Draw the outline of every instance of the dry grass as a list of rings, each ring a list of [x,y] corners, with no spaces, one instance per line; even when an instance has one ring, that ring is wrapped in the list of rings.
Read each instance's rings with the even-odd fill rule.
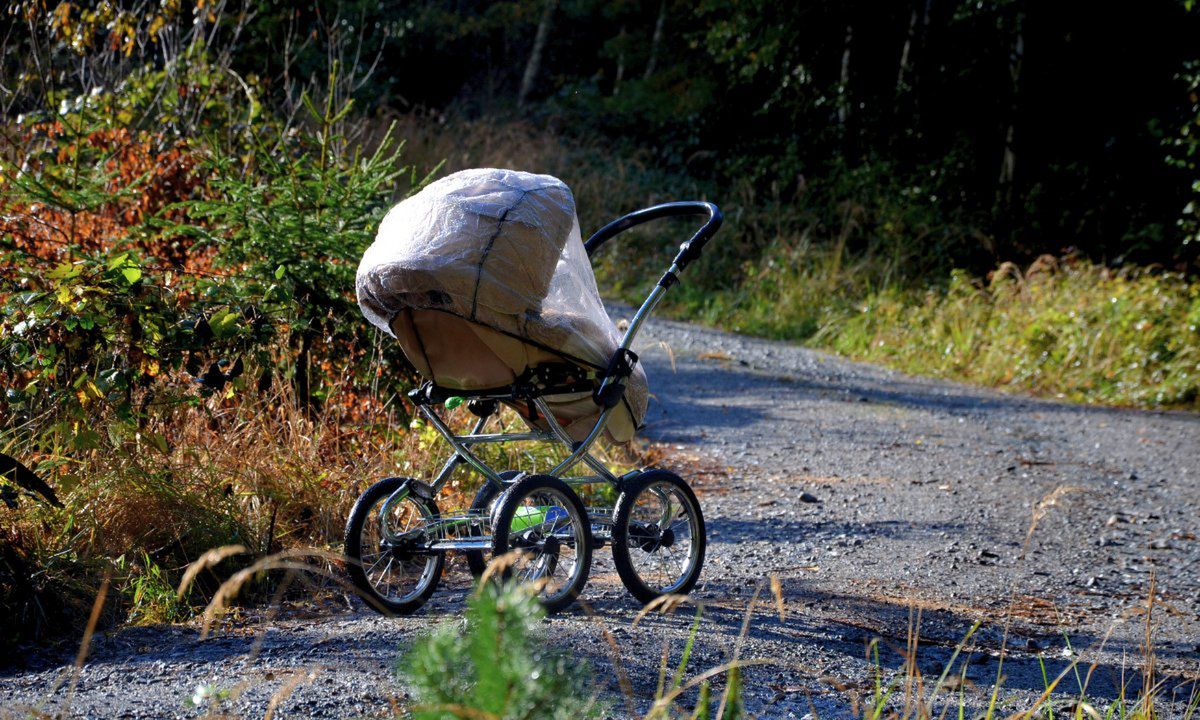
[[[263,395],[251,389],[158,413],[135,434],[111,438],[101,447],[84,452],[64,449],[37,456],[39,470],[58,491],[63,509],[29,501],[7,511],[9,547],[29,566],[40,570],[0,624],[19,639],[50,638],[77,631],[103,577],[111,577],[114,596],[106,606],[101,626],[119,622],[167,622],[186,619],[211,596],[220,580],[255,558],[294,548],[338,548],[350,506],[361,491],[380,478],[398,475],[431,478],[450,452],[429,427],[408,427],[407,417],[368,398],[350,416],[337,401],[315,415],[298,409],[288,384],[282,383]],[[461,471],[438,500],[445,510],[467,505],[479,481]],[[543,459],[537,451],[490,450],[497,465],[528,470]],[[244,596],[269,596],[276,580],[270,579]],[[211,547],[238,546],[243,552],[211,556]],[[190,565],[189,592],[175,590]],[[455,417],[454,425],[466,424],[466,417]]]

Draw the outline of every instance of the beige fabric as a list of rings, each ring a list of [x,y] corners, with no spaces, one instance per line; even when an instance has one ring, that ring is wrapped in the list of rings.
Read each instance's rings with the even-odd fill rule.
[[[371,322],[396,337],[416,370],[440,386],[467,391],[507,386],[529,369],[548,362],[569,362],[580,367],[603,370],[621,338],[603,308],[582,242],[571,191],[554,177],[504,170],[482,169],[459,172],[432,184],[393,208],[383,220],[376,239],[361,261],[356,282],[360,307]],[[644,372],[639,365],[628,383],[625,402],[610,416],[609,436],[620,443],[631,438],[647,410],[648,388]],[[578,440],[588,433],[600,409],[585,395],[548,398],[557,420]]]

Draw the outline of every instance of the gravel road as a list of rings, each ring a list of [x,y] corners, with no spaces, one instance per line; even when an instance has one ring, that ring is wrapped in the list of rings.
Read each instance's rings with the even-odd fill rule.
[[[1082,686],[1099,706],[1139,690],[1144,662],[1147,600],[1153,582],[1152,647],[1162,717],[1182,717],[1200,671],[1200,415],[1092,408],[1012,396],[940,381],[915,378],[791,346],[665,321],[650,322],[640,348],[655,393],[644,437],[665,447],[698,487],[709,526],[709,562],[694,597],[705,605],[700,640],[689,667],[694,674],[737,656],[773,662],[746,670],[746,709],[761,717],[849,717],[874,676],[867,649],[875,638],[885,682],[895,677],[917,628],[916,662],[929,687],[975,623],[981,623],[953,668],[956,677],[967,659],[966,681],[952,683],[972,712],[984,707],[998,674],[1005,677],[997,705],[1005,712],[1027,708],[1045,689],[1039,657],[1051,678],[1068,670],[1053,695],[1059,711],[1070,705]],[[416,617],[389,621],[363,609],[330,609],[240,625],[201,642],[194,626],[136,628],[99,636],[71,694],[69,656],[27,653],[19,666],[0,667],[0,705],[15,717],[28,707],[50,714],[95,717],[194,717],[210,712],[261,718],[280,688],[296,686],[275,708],[274,717],[386,716],[407,697],[392,668],[412,639],[463,612],[463,583],[443,588]],[[633,623],[639,607],[622,591],[607,560],[596,568],[585,595],[597,616],[573,609],[546,622],[545,640],[587,659],[612,698],[614,718],[645,710],[654,691],[664,641],[677,658],[692,618],[690,610]],[[184,706],[200,683],[234,692],[199,709]],[[765,579],[776,573],[785,600],[782,617]],[[606,625],[620,643],[621,659],[615,662],[601,636]],[[620,695],[614,661],[633,683],[634,699]],[[751,599],[760,588],[744,641],[738,639]],[[903,708],[903,692],[891,704]]]

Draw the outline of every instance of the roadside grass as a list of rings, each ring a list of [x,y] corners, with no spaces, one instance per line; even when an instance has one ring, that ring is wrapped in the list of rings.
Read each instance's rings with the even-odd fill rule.
[[[184,568],[214,546],[239,545],[261,555],[297,545],[326,545],[336,540],[356,487],[399,466],[419,464],[426,458],[413,435],[391,430],[384,416],[365,426],[353,426],[333,409],[312,417],[300,411],[288,396],[291,386],[283,382],[261,396],[253,390],[230,398],[214,397],[193,407],[183,406],[159,415],[134,433],[97,436],[97,446],[84,451],[66,443],[41,452],[37,471],[53,481],[64,508],[29,501],[7,511],[9,551],[30,574],[14,578],[13,597],[5,597],[5,632],[15,639],[52,638],[76,630],[103,577],[111,579],[115,600],[108,602],[102,625],[118,622],[147,623],[179,621],[189,617],[221,580],[217,575],[204,575],[194,595],[176,596],[175,587]]]
[[[176,622],[190,619],[207,604],[224,579],[257,559],[282,550],[312,547],[339,551],[346,518],[356,495],[377,479],[394,475],[433,478],[451,452],[433,429],[381,401],[355,394],[351,409],[334,394],[318,414],[304,412],[295,401],[292,384],[279,381],[262,393],[252,387],[166,410],[136,431],[96,434],[96,447],[80,451],[69,433],[59,446],[43,448],[36,470],[55,485],[61,508],[27,498],[5,512],[4,570],[12,575],[1,600],[0,631],[14,642],[76,637],[102,582],[112,587],[98,626]],[[529,471],[547,467],[562,452],[533,444],[514,448],[494,446],[480,450],[496,467]],[[460,469],[437,500],[444,510],[468,505],[480,481]],[[206,566],[184,594],[175,591],[186,568],[214,547],[241,547],[237,556]],[[262,572],[241,594],[249,602],[266,602],[279,588],[279,576]],[[464,410],[449,414],[452,426],[462,431],[472,419]],[[499,422],[513,427],[522,421],[507,410]],[[631,461],[618,450],[609,450],[612,459]]]
[[[1175,273],[1135,268],[1113,270],[1082,259],[1043,257],[1024,269],[1006,262],[984,280],[956,271],[945,286],[917,289],[888,284],[877,289],[839,277],[859,270],[838,265],[830,258],[802,254],[779,267],[762,271],[733,296],[704,299],[699,316],[717,324],[771,337],[797,340],[850,357],[878,362],[905,371],[1082,402],[1145,407],[1200,408],[1200,283]]]

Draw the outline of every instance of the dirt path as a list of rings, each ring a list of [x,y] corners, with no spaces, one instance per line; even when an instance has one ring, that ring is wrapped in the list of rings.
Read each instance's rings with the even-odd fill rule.
[[[1152,575],[1158,594],[1153,614],[1154,658],[1164,717],[1182,716],[1200,669],[1200,415],[1088,408],[1008,396],[939,381],[916,379],[789,346],[659,320],[650,324],[641,348],[655,394],[645,434],[697,468],[719,469],[696,479],[710,528],[709,562],[695,597],[706,604],[701,640],[689,667],[694,673],[722,663],[733,653],[776,663],[747,671],[747,709],[762,717],[851,717],[853,695],[869,685],[868,642],[879,637],[879,661],[888,674],[899,667],[919,610],[918,667],[934,679],[976,620],[983,623],[960,660],[970,657],[962,694],[970,708],[983,707],[998,673],[999,648],[1007,646],[999,705],[1005,711],[1025,707],[1044,690],[1039,655],[1052,679],[1079,657],[1078,673],[1069,669],[1054,695],[1069,705],[1083,683],[1098,705],[1138,690],[1143,655],[1144,613]],[[276,710],[276,717],[385,715],[405,691],[392,672],[396,659],[415,637],[463,610],[461,588],[440,590],[426,611],[411,619],[387,620],[360,609],[258,624],[199,643],[195,627],[139,628],[99,638],[69,704],[71,714],[100,717],[166,717],[204,714],[184,706],[199,683],[243,691],[212,706],[235,715],[263,716],[273,694],[294,679],[301,682]],[[664,639],[677,657],[692,616],[653,617],[633,626],[638,607],[614,582],[608,562],[597,568],[585,596],[617,638],[641,710],[654,691]],[[67,690],[49,691],[70,665],[63,657],[34,657],[22,668],[0,669],[0,705],[12,711],[29,704],[51,713],[68,707]],[[598,620],[570,611],[547,622],[546,639],[587,658],[614,695],[614,717],[626,714]],[[737,640],[750,598],[772,572],[779,576],[787,606],[783,620],[765,587],[751,615],[749,637]]]

